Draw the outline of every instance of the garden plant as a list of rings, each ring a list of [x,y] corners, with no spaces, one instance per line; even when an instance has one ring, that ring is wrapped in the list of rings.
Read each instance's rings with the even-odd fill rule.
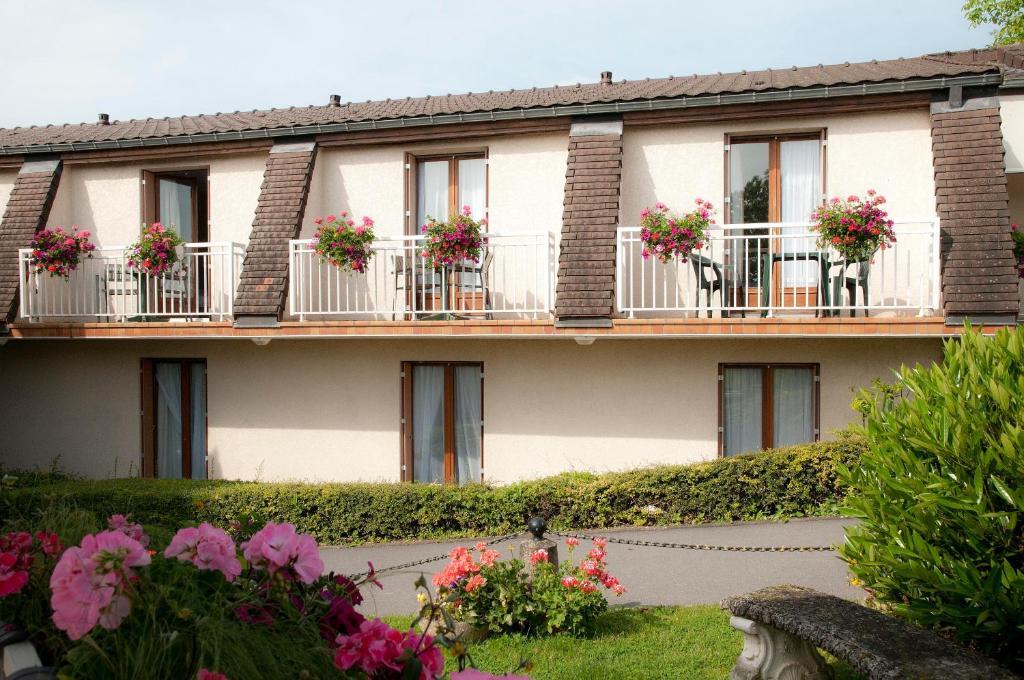
[[[322,261],[327,262],[344,271],[351,272],[365,273],[367,267],[374,254],[372,246],[375,239],[374,222],[371,218],[364,216],[361,224],[357,225],[348,215],[347,211],[343,211],[337,216],[332,214],[314,219],[318,229],[313,235],[315,251]]]
[[[861,522],[847,530],[847,543],[839,549],[853,575],[853,584],[861,586],[882,606],[921,625],[936,630],[1000,660],[1019,671],[1024,670],[1024,331],[1003,329],[991,338],[966,328],[961,338],[946,341],[942,362],[928,367],[903,368],[896,376],[895,388],[862,394],[859,401],[866,411],[865,433],[870,444],[858,463],[840,471],[853,490],[847,510]]]
[[[640,237],[643,244],[642,256],[645,260],[653,256],[663,263],[669,263],[679,258],[687,258],[692,251],[701,249],[705,245],[708,227],[714,223],[713,213],[714,209],[712,203],[697,197],[695,209],[680,216],[673,215],[666,204],[657,202],[653,210],[645,207],[640,213],[641,221]]]
[[[47,228],[36,233],[31,242],[31,265],[36,272],[48,272],[51,277],[61,276],[66,279],[77,269],[82,256],[91,257],[96,246],[88,240],[91,233],[85,230],[79,231],[77,226],[73,224],[71,233],[66,232],[63,227]]]

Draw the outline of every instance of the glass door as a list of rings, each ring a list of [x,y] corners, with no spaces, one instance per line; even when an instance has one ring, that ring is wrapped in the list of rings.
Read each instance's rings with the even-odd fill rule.
[[[143,385],[144,473],[159,478],[205,479],[207,475],[206,464],[207,453],[206,418],[206,363],[200,360],[143,360]]]
[[[409,364],[404,372],[406,384],[402,392],[408,396],[404,409],[404,427],[409,430],[405,438],[411,440],[411,475],[407,469],[406,478],[416,482],[431,483],[468,483],[481,481],[482,463],[482,383],[483,373],[481,364]]]

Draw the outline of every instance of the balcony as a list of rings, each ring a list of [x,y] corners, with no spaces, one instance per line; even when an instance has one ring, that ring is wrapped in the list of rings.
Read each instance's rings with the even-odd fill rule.
[[[422,256],[425,236],[379,237],[372,246],[374,254],[365,273],[348,273],[320,259],[311,240],[292,240],[289,247],[289,304],[291,314],[300,321],[316,318],[328,320],[394,320],[523,319],[547,318],[551,315],[553,290],[553,238],[547,233],[518,235],[487,233],[479,263],[465,262],[438,270],[430,268]]]
[[[639,227],[619,227],[617,234],[616,304],[619,313],[630,318],[708,317],[840,316],[928,316],[940,311],[940,248],[938,219],[913,222],[898,222],[894,225],[897,241],[890,248],[876,252],[871,262],[846,262],[835,250],[818,248],[810,223],[788,223],[715,225],[705,246],[684,259],[665,264],[652,257],[644,260]]]
[[[35,271],[31,263],[31,249],[20,249],[19,254],[20,288],[20,318],[28,322],[54,322],[205,321],[225,321],[230,319],[244,251],[242,244],[227,242],[185,243],[180,261],[166,272],[156,276],[141,273],[128,265],[127,248],[122,246],[97,248],[90,257],[83,257],[77,269],[66,279]]]

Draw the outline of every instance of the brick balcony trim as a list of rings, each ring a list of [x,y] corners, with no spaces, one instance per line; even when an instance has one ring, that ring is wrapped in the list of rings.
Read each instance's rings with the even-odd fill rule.
[[[288,241],[299,236],[304,215],[317,154],[316,142],[303,143],[279,143],[274,145],[267,157],[261,191],[255,210],[255,216],[241,271],[233,309],[236,322],[242,325],[272,326],[282,317],[286,300],[288,281]]]
[[[0,224],[0,327],[10,322],[17,316],[20,277],[18,249],[29,247],[34,234],[45,227],[58,188],[63,166],[60,160],[26,161],[18,172]]]
[[[999,101],[996,96],[968,100],[956,107],[945,101],[933,103],[930,108],[936,206],[940,221],[942,241],[942,285],[944,312],[951,321],[997,317],[1011,319],[1017,315],[1019,305],[1012,240],[1010,234],[1010,218]]]

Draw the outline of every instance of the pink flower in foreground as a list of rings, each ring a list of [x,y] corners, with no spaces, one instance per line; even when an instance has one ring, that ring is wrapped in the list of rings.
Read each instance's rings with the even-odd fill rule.
[[[225,674],[219,672],[211,671],[205,668],[199,670],[197,676],[197,680],[229,680]]]
[[[441,651],[434,643],[430,635],[421,635],[412,630],[402,633],[378,619],[362,622],[358,632],[351,635],[339,635],[335,640],[337,647],[334,659],[335,665],[342,670],[358,669],[370,676],[380,672],[382,676],[390,676],[403,670],[403,665],[399,658],[404,654],[417,650],[416,655],[421,663],[420,680],[432,680],[441,676],[444,670],[444,660]]]
[[[608,542],[606,538],[597,537],[593,539],[593,545],[603,550],[606,548]]]
[[[70,548],[64,552],[51,575],[50,584],[54,624],[73,640],[79,639],[99,624],[106,629],[115,630],[131,611],[131,603],[126,594],[127,584],[136,577],[132,568],[148,565],[151,560],[143,545],[120,531],[110,530],[93,535],[85,535],[80,546]]]
[[[544,563],[548,562],[549,556],[547,550],[542,549],[538,549],[530,555],[530,560],[531,564],[536,565],[543,562]]]
[[[18,592],[24,587],[28,580],[28,572],[16,569],[18,561],[17,556],[12,553],[4,552],[0,554],[0,598]]]
[[[145,533],[141,524],[129,522],[128,518],[124,515],[120,514],[113,514],[108,519],[108,528],[113,531],[118,531],[138,542],[144,547],[148,546],[150,538]]]
[[[580,539],[574,537],[570,537],[565,540],[567,547],[574,548],[580,545]]]
[[[234,542],[225,531],[205,522],[197,528],[189,527],[179,530],[172,539],[170,544],[164,553],[165,557],[192,562],[199,570],[220,571],[229,583],[241,573],[241,567]]]
[[[479,574],[475,574],[466,581],[465,590],[468,593],[486,584],[486,578]]]
[[[280,524],[269,522],[248,541],[242,544],[243,554],[246,560],[255,567],[274,573],[281,569],[290,568],[302,582],[309,584],[315,581],[323,573],[324,567],[315,540],[309,535],[296,533],[294,525],[288,523]]]

